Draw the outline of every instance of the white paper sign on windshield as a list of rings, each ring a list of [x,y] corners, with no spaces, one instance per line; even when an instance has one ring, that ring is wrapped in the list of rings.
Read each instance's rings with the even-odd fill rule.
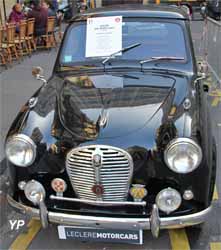
[[[86,48],[86,57],[104,57],[116,52],[122,49],[122,16],[111,16],[107,17],[103,17],[89,18],[87,19]]]

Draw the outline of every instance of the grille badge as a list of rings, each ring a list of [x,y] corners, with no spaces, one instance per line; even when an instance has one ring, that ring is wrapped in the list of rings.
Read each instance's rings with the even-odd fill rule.
[[[101,165],[101,155],[97,154],[93,155],[93,165],[96,167],[100,167]]]
[[[135,202],[141,202],[143,199],[147,194],[147,188],[146,190],[145,185],[139,184],[132,184],[132,188],[130,189],[130,193],[133,198]]]
[[[92,192],[94,193],[99,197],[101,197],[104,192],[104,189],[102,185],[100,184],[95,184],[92,188]]]

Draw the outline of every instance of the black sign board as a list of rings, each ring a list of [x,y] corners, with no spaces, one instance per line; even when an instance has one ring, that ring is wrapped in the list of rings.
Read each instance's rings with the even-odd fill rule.
[[[84,241],[106,242],[117,243],[141,244],[143,244],[143,234],[142,230],[130,230],[108,229],[99,229],[93,228],[75,227],[59,225],[58,228],[59,239],[72,239]]]

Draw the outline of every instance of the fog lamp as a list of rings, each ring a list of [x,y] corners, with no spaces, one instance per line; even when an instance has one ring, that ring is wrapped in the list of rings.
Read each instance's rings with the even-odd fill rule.
[[[171,188],[167,188],[162,190],[161,190],[158,194],[156,198],[156,203],[159,209],[164,212],[168,214],[176,210],[180,207],[182,199],[181,200],[181,196],[177,190]]]
[[[63,179],[59,178],[56,178],[52,180],[51,185],[52,189],[55,191],[58,196],[61,196],[65,191],[67,187],[66,183]]]
[[[45,198],[45,190],[41,183],[34,180],[30,180],[32,181],[27,182],[26,186],[25,184],[24,192],[27,199],[36,205],[40,203],[41,200]]]

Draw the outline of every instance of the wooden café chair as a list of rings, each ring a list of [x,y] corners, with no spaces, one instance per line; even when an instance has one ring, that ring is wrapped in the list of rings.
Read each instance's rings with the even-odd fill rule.
[[[26,39],[28,47],[30,52],[32,52],[32,49],[36,50],[36,45],[34,37],[34,30],[35,22],[35,18],[29,18],[27,21],[27,28]]]
[[[41,36],[40,37],[41,40],[43,40],[45,45],[42,47],[41,45],[40,48],[44,48],[48,49],[54,47],[56,47],[57,43],[56,45],[55,30],[55,17],[48,17],[47,25],[46,30],[46,34]]]
[[[15,40],[15,43],[19,51],[20,56],[23,56],[24,54],[23,49],[25,49],[25,53],[28,54],[30,54],[31,53],[28,47],[26,38],[27,22],[25,20],[21,20],[23,21],[20,21],[19,26],[19,31],[18,35]]]
[[[14,24],[7,24],[6,27],[6,37],[5,41],[2,42],[2,48],[6,50],[8,55],[8,59],[10,63],[12,63],[12,59],[14,59],[14,58],[18,60],[19,58],[16,48],[15,39],[15,35],[16,25]]]
[[[6,65],[7,62],[5,56],[5,51],[2,47],[2,42],[4,35],[4,30],[3,26],[0,26],[0,58],[1,62],[0,65]]]

